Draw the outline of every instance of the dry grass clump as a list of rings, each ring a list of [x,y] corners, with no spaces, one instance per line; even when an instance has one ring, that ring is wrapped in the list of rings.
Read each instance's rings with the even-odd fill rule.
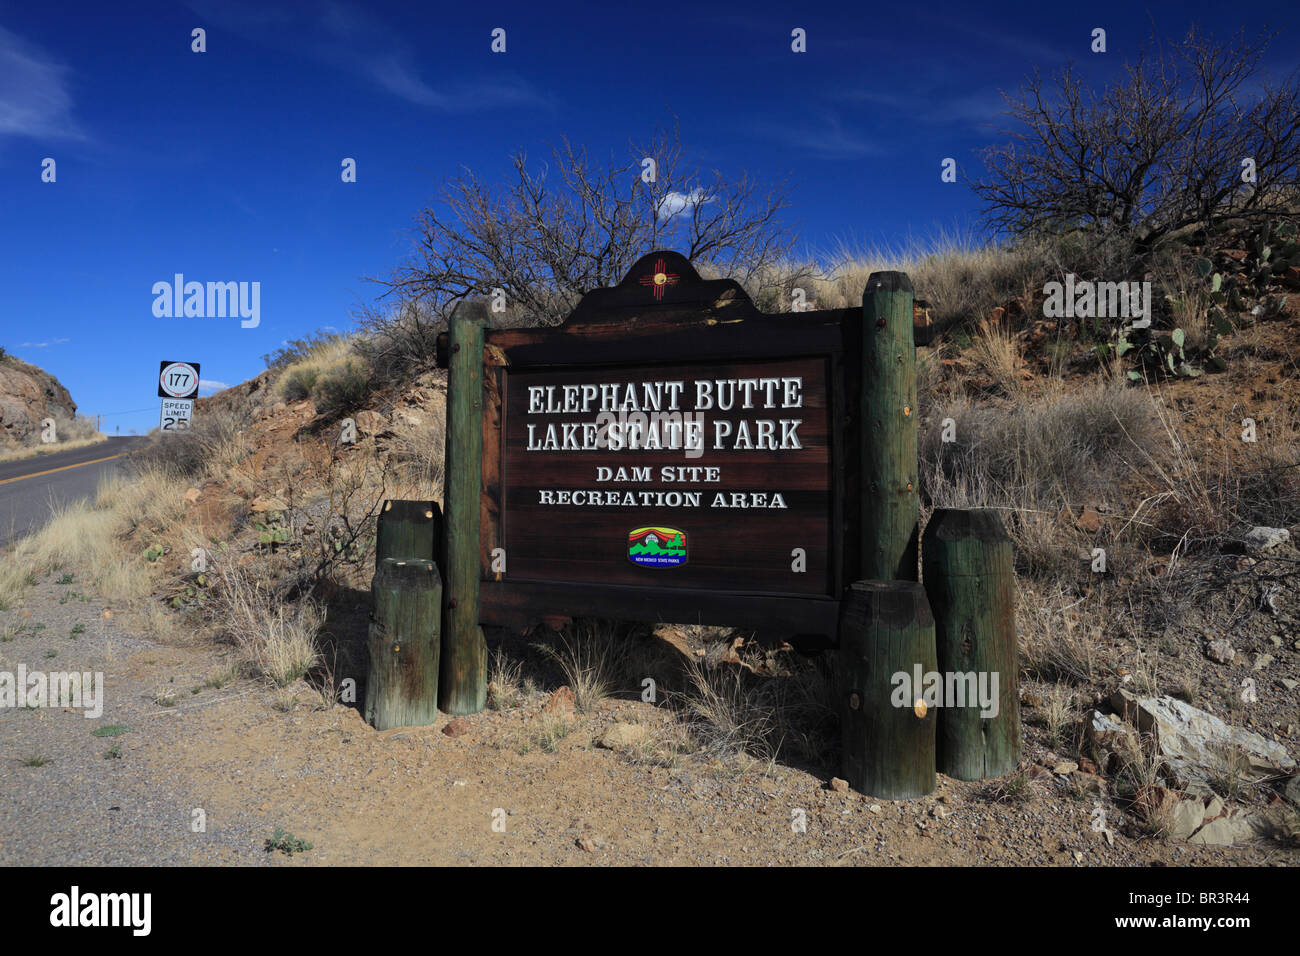
[[[318,636],[325,622],[325,609],[310,596],[291,601],[224,556],[213,562],[218,584],[213,593],[215,602],[213,617],[222,635],[236,645],[255,670],[278,686],[283,687],[306,675],[321,659]]]
[[[536,643],[534,647],[557,664],[574,695],[576,708],[581,713],[589,713],[618,688],[622,653],[629,641],[629,629],[626,624],[604,620],[580,620],[559,632],[552,643]]]
[[[392,435],[388,447],[388,465],[396,487],[394,493],[400,497],[418,500],[442,500],[445,474],[444,466],[445,416],[446,411],[445,392],[438,391],[429,405],[414,411],[404,411],[394,416],[391,426]]]
[[[742,665],[691,660],[686,663],[686,689],[665,694],[668,702],[684,721],[700,753],[710,758],[723,759],[744,755],[768,762],[791,756],[820,765],[832,760],[838,720],[834,675],[828,661],[796,660],[788,674],[775,675],[757,674]],[[758,648],[746,644],[739,653],[751,667],[761,663],[762,655]]]
[[[185,479],[195,480],[206,475],[221,475],[248,455],[249,448],[244,436],[246,416],[233,409],[217,407],[195,416],[191,428],[178,432],[154,432],[148,445],[131,453],[127,461],[137,473],[161,472]]]

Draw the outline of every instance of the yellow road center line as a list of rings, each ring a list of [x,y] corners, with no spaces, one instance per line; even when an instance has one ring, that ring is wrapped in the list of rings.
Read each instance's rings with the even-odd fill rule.
[[[120,457],[126,452],[122,452],[115,455],[89,461],[63,466],[26,475],[22,475],[5,479],[0,479],[0,485],[16,481],[50,474],[61,471],[93,464],[100,463]]]

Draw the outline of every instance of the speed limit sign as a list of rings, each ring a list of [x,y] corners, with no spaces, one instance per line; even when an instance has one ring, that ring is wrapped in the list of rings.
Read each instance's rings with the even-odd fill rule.
[[[197,395],[199,384],[199,363],[176,362],[163,360],[160,364],[159,386],[158,397],[180,399],[192,398]]]

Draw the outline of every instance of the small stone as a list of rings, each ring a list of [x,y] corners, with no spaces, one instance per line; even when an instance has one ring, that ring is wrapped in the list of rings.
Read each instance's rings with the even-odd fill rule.
[[[868,811],[874,814],[879,814],[883,812],[882,807],[878,804],[872,804],[867,807]]]
[[[850,789],[847,781],[841,778],[835,777],[830,782],[830,787],[834,792],[841,793],[847,793]]]
[[[1082,862],[1084,856],[1082,852],[1077,850],[1073,852],[1073,855],[1075,862]]]
[[[442,733],[450,737],[457,737],[469,731],[470,725],[468,721],[458,718],[452,720],[442,728]]]
[[[1086,757],[1081,757],[1079,760],[1079,770],[1088,774],[1096,774],[1099,772],[1096,764],[1090,759]]]
[[[1228,640],[1224,639],[1218,639],[1209,643],[1206,650],[1206,656],[1211,660],[1223,664],[1231,664],[1236,658],[1237,653]]]
[[[1283,642],[1281,638],[1275,635],[1269,638],[1270,644],[1275,647],[1281,647]]]
[[[1300,687],[1300,682],[1292,679],[1282,678],[1281,682],[1285,689],[1289,691],[1293,691]]]
[[[1021,697],[1021,703],[1023,707],[1034,708],[1042,707],[1045,702],[1042,696],[1032,691],[1025,691]]]
[[[557,689],[548,699],[542,708],[542,713],[553,714],[574,714],[576,710],[576,699],[572,690],[566,685]]]
[[[598,740],[597,745],[606,749],[617,750],[634,746],[645,738],[650,733],[646,726],[640,724],[619,722],[610,726]]]
[[[588,837],[583,836],[577,838],[575,841],[575,845],[580,849],[588,853],[596,851],[596,844]]]
[[[1070,779],[1079,789],[1083,793],[1100,795],[1105,793],[1107,788],[1106,780],[1102,776],[1080,770],[1070,775]]]
[[[1253,667],[1254,670],[1258,671],[1272,663],[1274,659],[1272,655],[1266,654],[1259,654],[1256,657]]]
[[[1063,760],[1058,762],[1052,767],[1053,772],[1059,775],[1068,775],[1079,769],[1079,765],[1075,761]]]
[[[201,492],[199,488],[191,487],[184,493],[184,501],[188,504],[196,503],[201,498]]]
[[[1268,551],[1290,540],[1290,532],[1284,528],[1274,528],[1258,526],[1253,528],[1245,535],[1244,540],[1247,547],[1254,551]]]
[[[939,804],[935,804],[931,809],[930,813],[933,818],[940,819],[945,818],[949,815],[949,811],[946,808]]]

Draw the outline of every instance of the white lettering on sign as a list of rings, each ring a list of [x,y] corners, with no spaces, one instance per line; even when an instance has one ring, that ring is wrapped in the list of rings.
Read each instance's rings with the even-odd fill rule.
[[[788,410],[804,408],[803,376],[759,376],[734,378],[672,379],[632,382],[587,382],[557,385],[527,385],[526,414],[533,417],[558,416],[568,420],[526,422],[523,449],[529,453],[679,451],[688,458],[699,458],[707,451],[797,452],[805,449],[799,431],[804,419],[788,415]],[[539,505],[568,507],[787,509],[784,493],[776,491],[712,492],[665,490],[559,489],[537,489]],[[684,486],[723,483],[722,467],[697,465],[626,466],[598,465],[593,476],[597,484],[673,485]]]

